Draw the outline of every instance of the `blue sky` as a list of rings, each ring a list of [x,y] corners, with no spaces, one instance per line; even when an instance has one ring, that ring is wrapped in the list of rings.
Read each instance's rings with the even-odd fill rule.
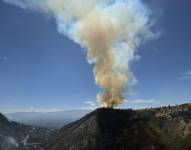
[[[96,95],[99,90],[95,83],[92,71],[92,66],[87,63],[86,58],[86,54],[80,46],[57,32],[56,28],[56,24],[54,20],[40,13],[24,10],[9,4],[4,3],[0,0],[0,111],[6,112],[9,111],[38,110],[45,110],[50,111],[64,109],[78,109],[92,107],[96,104]],[[132,64],[131,67],[138,81],[138,83],[129,89],[126,93],[126,97],[129,101],[120,106],[124,108],[134,107],[132,108],[153,107],[170,104],[173,105],[191,101],[191,9],[191,1],[187,0],[160,0],[160,2],[156,0],[150,0],[145,2],[153,11],[153,16],[156,21],[155,29],[161,33],[158,38],[150,41],[140,47],[138,53],[140,59]]]

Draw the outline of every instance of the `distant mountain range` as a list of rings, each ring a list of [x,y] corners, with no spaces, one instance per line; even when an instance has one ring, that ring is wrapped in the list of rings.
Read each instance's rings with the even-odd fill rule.
[[[8,120],[4,115],[0,114],[0,150],[191,150],[191,104],[182,104],[184,105],[172,106],[174,107],[169,106],[160,108],[136,110],[126,109],[128,110],[101,108],[89,113],[80,119],[66,125],[60,129],[49,129],[44,127],[40,127],[32,125],[26,125]],[[73,110],[70,115],[76,115],[76,112],[72,114]]]
[[[42,126],[45,127],[58,128],[62,127],[67,124],[73,121],[75,121],[79,119],[91,111],[92,110],[65,110],[65,111],[47,112],[48,113],[40,112],[22,112],[10,113],[4,114],[11,120],[13,120],[22,123],[32,125]]]

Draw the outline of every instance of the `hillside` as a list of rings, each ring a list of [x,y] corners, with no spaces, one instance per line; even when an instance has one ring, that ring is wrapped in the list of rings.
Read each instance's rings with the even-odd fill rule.
[[[172,107],[166,107],[154,109],[136,110],[138,111],[129,110],[107,109],[98,109],[79,120],[68,125],[64,127],[59,131],[58,131],[48,145],[46,150],[108,150],[158,150],[187,150],[191,149],[191,143],[190,145],[191,137],[191,109],[190,104],[185,104],[187,105],[183,105]]]
[[[0,150],[26,150],[24,149],[31,150],[40,150],[43,145],[42,144],[48,141],[49,136],[53,133],[52,132],[50,129],[40,127],[25,125],[12,121],[8,120],[4,115],[0,114]]]
[[[96,110],[88,114],[79,120],[73,122],[54,132],[48,128],[38,127],[30,125],[26,125],[8,120],[4,115],[0,114],[0,150],[72,150],[191,150],[191,104],[182,104],[184,105],[162,107],[160,108],[136,110],[132,110],[130,109],[126,110],[102,108]]]

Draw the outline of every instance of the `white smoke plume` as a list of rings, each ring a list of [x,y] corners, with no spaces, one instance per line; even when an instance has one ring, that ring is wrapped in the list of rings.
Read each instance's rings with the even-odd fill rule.
[[[14,138],[2,135],[0,135],[0,148],[2,148],[4,150],[10,150],[15,149],[13,150],[18,149],[18,145],[19,146],[15,139]]]
[[[134,60],[136,51],[143,42],[153,37],[153,33],[150,29],[152,25],[150,19],[150,12],[141,0],[4,0],[4,1],[15,5],[25,9],[30,9],[43,12],[54,17],[57,23],[58,31],[62,34],[67,36],[87,50],[87,58],[89,63],[93,64],[96,84],[102,88],[102,92],[98,94],[97,98],[100,102],[102,106],[111,107],[115,107],[124,102],[124,98],[123,93],[131,83],[134,77],[129,67],[131,62]]]

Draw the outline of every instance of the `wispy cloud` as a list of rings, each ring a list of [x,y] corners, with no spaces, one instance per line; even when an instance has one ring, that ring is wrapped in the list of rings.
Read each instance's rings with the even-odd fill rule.
[[[97,106],[96,105],[95,102],[91,101],[85,101],[84,103],[89,105],[93,107]]]
[[[181,74],[181,76],[177,79],[182,80],[191,80],[191,70],[190,70],[186,72]]]
[[[24,1],[22,0],[3,0],[4,2],[12,4],[19,7],[23,9],[26,9],[27,7],[27,3],[26,5],[25,0]]]
[[[138,99],[130,101],[132,103],[159,103],[159,101],[154,99]]]
[[[98,108],[97,104],[93,101],[84,101],[85,106],[80,108],[83,109],[87,109],[90,110],[88,109],[92,110]]]
[[[2,61],[7,61],[8,58],[6,57],[1,58],[4,60]]]

